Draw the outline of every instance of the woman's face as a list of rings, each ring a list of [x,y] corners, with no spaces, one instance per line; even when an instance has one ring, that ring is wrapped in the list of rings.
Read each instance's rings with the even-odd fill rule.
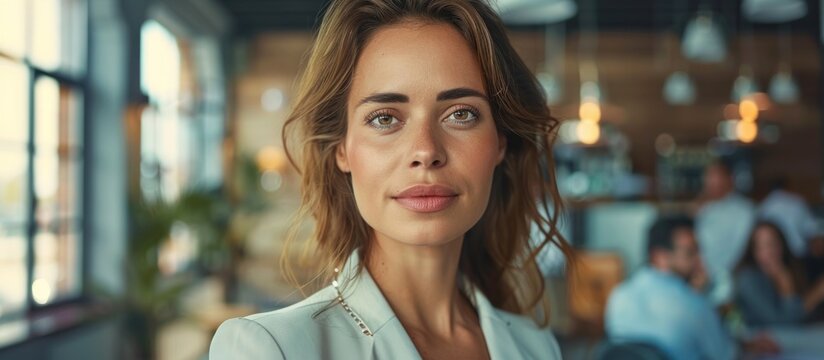
[[[374,33],[361,52],[352,81],[347,103],[347,134],[337,153],[337,164],[341,171],[350,172],[356,202],[361,215],[374,231],[378,240],[391,240],[410,245],[440,245],[461,239],[465,232],[478,222],[488,205],[494,169],[503,159],[505,151],[505,139],[498,134],[487,97],[481,68],[467,41],[450,25],[408,22],[381,28]]]
[[[753,250],[755,259],[759,266],[763,268],[769,268],[781,265],[783,255],[780,240],[774,230],[768,226],[759,226],[754,233],[754,248]]]

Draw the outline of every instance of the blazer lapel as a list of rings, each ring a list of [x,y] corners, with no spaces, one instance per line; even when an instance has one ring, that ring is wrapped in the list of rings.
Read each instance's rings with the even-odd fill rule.
[[[370,346],[371,358],[380,359],[388,359],[417,360],[422,359],[413,343],[378,287],[366,269],[357,274],[355,273],[360,262],[358,254],[355,250],[347,261],[338,278],[342,296],[354,316],[360,318],[370,332],[371,336],[362,333],[354,317],[350,316],[353,326],[359,329],[359,341]]]
[[[500,316],[497,309],[494,308],[482,292],[477,288],[469,284],[466,294],[472,294],[472,299],[477,310],[481,326],[490,356],[491,360],[506,359],[506,360],[523,358],[510,329],[511,324]]]

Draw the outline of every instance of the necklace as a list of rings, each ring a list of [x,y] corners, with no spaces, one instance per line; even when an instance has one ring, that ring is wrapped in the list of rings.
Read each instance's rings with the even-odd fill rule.
[[[350,316],[355,322],[360,329],[363,334],[367,336],[373,336],[373,333],[371,331],[361,319],[349,306],[345,301],[339,288],[339,284],[337,280],[337,274],[339,273],[339,269],[335,267],[334,271],[336,274],[335,278],[332,282],[333,287],[334,287],[337,294],[337,301]]]

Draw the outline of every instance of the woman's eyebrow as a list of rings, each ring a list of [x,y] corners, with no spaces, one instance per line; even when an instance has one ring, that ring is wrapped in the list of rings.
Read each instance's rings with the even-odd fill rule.
[[[375,93],[363,98],[358,104],[358,106],[368,103],[409,103],[409,97],[405,94],[388,92],[386,93]],[[482,92],[469,88],[465,88],[456,88],[443,91],[437,94],[436,101],[441,101],[452,100],[467,97],[478,97],[488,101],[487,97]]]
[[[453,88],[455,89],[446,90],[441,92],[437,95],[436,100],[439,101],[452,100],[467,97],[479,97],[483,99],[488,101],[487,97],[482,92],[469,88]]]
[[[398,93],[375,93],[364,98],[359,102],[358,106],[368,103],[372,102],[379,103],[405,103],[409,102],[409,97],[406,95]]]

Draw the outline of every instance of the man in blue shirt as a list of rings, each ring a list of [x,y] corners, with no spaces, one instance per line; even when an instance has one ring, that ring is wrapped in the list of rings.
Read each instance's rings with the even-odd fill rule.
[[[695,217],[695,231],[700,247],[702,260],[712,280],[708,296],[714,305],[719,306],[732,302],[733,296],[732,271],[743,254],[755,221],[756,208],[750,200],[736,191],[733,168],[729,162],[718,160],[707,166],[704,175],[704,189],[698,201],[700,205]]]
[[[612,292],[607,306],[605,324],[608,337],[613,342],[637,342],[656,346],[672,359],[732,359],[736,357],[737,345],[725,330],[719,317],[708,300],[694,290],[689,284],[702,271],[700,253],[693,231],[693,222],[687,217],[665,217],[657,220],[650,230],[647,248],[648,265],[638,270],[631,279],[618,287]]]

